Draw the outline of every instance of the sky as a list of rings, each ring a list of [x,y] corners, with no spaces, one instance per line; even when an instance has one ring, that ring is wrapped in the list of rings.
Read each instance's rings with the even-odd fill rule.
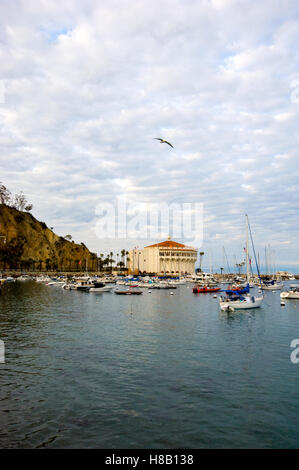
[[[160,237],[140,231],[140,220],[145,220],[154,230],[158,219],[140,219],[140,213],[167,204],[193,204],[191,212],[201,208],[196,240],[182,236],[174,239],[196,246],[205,253],[203,267],[216,270],[227,261],[231,267],[244,258],[245,229],[245,213],[248,214],[256,251],[263,265],[266,246],[273,267],[289,266],[299,273],[298,208],[298,185],[299,47],[299,2],[295,0],[134,0],[64,0],[60,2],[45,0],[0,0],[0,181],[14,193],[23,191],[33,206],[32,214],[62,236],[70,233],[76,242],[84,242],[92,252],[105,253],[140,247],[162,240],[172,230],[165,228]],[[112,212],[105,212],[103,207],[116,207],[118,200],[125,201],[127,219],[137,226],[123,238],[107,235],[102,221],[116,220]],[[158,141],[157,136],[171,142],[174,148]]]

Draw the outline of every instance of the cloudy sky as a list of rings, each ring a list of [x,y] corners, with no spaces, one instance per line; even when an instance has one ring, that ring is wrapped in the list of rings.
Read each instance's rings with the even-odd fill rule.
[[[148,244],[153,241],[133,238],[105,240],[96,228],[101,218],[101,208],[119,198],[127,201],[134,213],[134,204],[197,203],[203,206],[203,238],[200,249],[205,252],[206,267],[223,265],[223,246],[231,266],[242,257],[244,242],[244,214],[248,213],[257,251],[262,259],[265,246],[270,246],[274,264],[299,266],[298,219],[298,190],[299,40],[299,2],[294,0],[100,0],[0,0],[0,179],[14,194],[22,189],[34,207],[33,214],[60,235],[71,234],[77,243],[82,241],[92,250],[99,253]],[[174,149],[157,141],[154,137],[162,137],[173,143]]]

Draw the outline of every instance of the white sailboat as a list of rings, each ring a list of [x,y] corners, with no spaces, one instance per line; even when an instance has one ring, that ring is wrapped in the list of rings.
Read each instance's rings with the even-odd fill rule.
[[[253,296],[255,295],[250,295],[249,288],[249,261],[248,238],[248,217],[246,213],[246,272],[247,286],[248,292],[244,293],[235,291],[232,296],[224,299],[220,297],[220,306],[221,310],[228,311],[233,311],[236,309],[240,310],[241,309],[250,309],[260,307],[263,300],[263,296],[259,297]]]
[[[275,280],[272,280],[268,282],[264,281],[262,285],[262,289],[267,290],[279,290],[283,288],[283,283]]]

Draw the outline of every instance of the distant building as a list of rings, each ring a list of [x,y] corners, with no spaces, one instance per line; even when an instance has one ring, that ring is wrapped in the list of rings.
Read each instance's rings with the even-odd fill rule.
[[[129,252],[129,256],[128,269],[130,274],[147,273],[147,274],[170,275],[176,276],[184,274],[193,274],[195,271],[195,263],[197,259],[197,249],[171,240],[169,236],[168,240],[162,242],[147,246],[142,249],[135,248]]]

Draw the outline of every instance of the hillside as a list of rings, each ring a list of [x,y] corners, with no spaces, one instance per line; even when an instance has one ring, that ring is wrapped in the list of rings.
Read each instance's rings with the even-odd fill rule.
[[[97,258],[96,254],[90,252],[84,244],[77,244],[57,235],[43,222],[38,221],[28,212],[24,212],[4,204],[0,204],[0,269],[47,270],[57,270],[66,271],[85,270],[86,266],[86,259],[88,270],[97,270]]]

